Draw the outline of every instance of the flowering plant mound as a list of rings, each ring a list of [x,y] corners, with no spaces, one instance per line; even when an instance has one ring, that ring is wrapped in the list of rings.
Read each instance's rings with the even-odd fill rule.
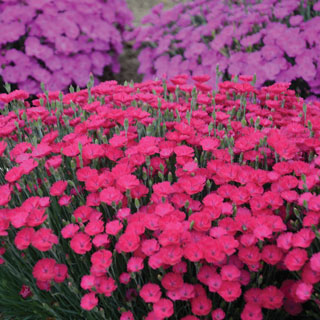
[[[43,319],[44,315],[58,319],[201,319],[239,319],[243,320],[286,319],[298,315],[300,319],[318,319],[320,267],[319,238],[320,206],[319,183],[320,169],[320,102],[306,103],[288,88],[291,83],[279,83],[256,90],[250,82],[253,77],[245,76],[219,84],[219,90],[215,91],[206,83],[211,77],[204,75],[193,76],[194,85],[187,85],[187,76],[181,75],[172,79],[120,86],[116,81],[105,82],[93,87],[93,77],[89,82],[88,89],[66,94],[46,91],[31,103],[24,101],[29,95],[23,91],[14,91],[0,97],[6,104],[0,119],[0,226],[1,248],[0,284],[0,310],[5,313],[8,308],[8,286],[19,307],[29,301],[34,307],[25,307],[24,318]],[[10,308],[10,315],[18,309]]]
[[[123,33],[126,26],[131,25],[133,17],[124,0],[103,1],[99,0],[92,1],[84,0],[35,0],[29,1],[12,0],[8,1],[0,1],[0,27],[1,31],[0,46],[0,75],[5,82],[17,84],[18,88],[34,94],[40,92],[40,83],[43,82],[48,90],[61,90],[73,83],[81,87],[85,86],[91,73],[98,77],[103,75],[104,67],[110,66],[115,73],[120,71],[118,57],[122,50]]]
[[[134,48],[141,49],[139,56],[140,66],[138,71],[144,75],[144,80],[154,79],[154,77],[162,77],[163,73],[167,74],[169,78],[178,73],[193,75],[205,73],[212,75],[211,85],[215,85],[216,64],[219,64],[220,70],[218,76],[224,75],[225,79],[234,74],[257,74],[257,86],[261,86],[267,81],[275,82],[292,81],[296,79],[303,79],[308,94],[320,95],[319,68],[319,60],[320,4],[316,1],[285,0],[243,1],[222,1],[197,0],[177,5],[169,11],[162,11],[162,5],[157,5],[142,21],[145,25],[135,29],[127,38],[135,41]]]

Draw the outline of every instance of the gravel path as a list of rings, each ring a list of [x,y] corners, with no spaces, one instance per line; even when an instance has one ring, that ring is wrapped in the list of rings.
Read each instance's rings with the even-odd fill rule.
[[[130,46],[126,46],[123,53],[120,57],[121,70],[119,74],[115,75],[114,78],[121,84],[126,81],[142,82],[142,76],[138,75],[137,71],[139,66],[139,62],[137,58],[137,54]],[[142,18],[149,13],[151,8],[158,4],[162,2],[164,6],[163,10],[167,10],[173,7],[177,4],[183,2],[187,2],[187,0],[126,0],[128,6],[132,11],[135,18],[133,22],[134,26],[139,26]],[[108,78],[112,77],[111,74]]]
[[[158,4],[162,2],[164,5],[164,11],[173,7],[177,4],[183,2],[187,2],[184,0],[126,0],[127,3],[129,7],[133,12],[135,17],[134,24],[135,26],[139,25],[142,18],[149,13],[151,8]]]

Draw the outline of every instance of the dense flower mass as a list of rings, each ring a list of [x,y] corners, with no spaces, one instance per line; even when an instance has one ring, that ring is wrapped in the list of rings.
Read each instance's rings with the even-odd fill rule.
[[[0,44],[0,75],[5,82],[17,84],[20,89],[33,93],[39,93],[41,82],[45,84],[47,90],[61,90],[73,83],[81,87],[85,86],[91,73],[98,77],[103,75],[104,67],[109,66],[115,74],[120,71],[118,57],[122,50],[123,32],[126,26],[130,26],[133,17],[124,0],[103,1],[73,0],[62,1],[44,0],[39,1],[35,0],[29,1],[12,0],[8,1],[2,0],[0,4],[0,27],[1,31]]]
[[[81,319],[200,319],[204,317],[217,320],[289,319],[293,316],[316,320],[319,313],[320,258],[319,253],[320,225],[319,185],[320,167],[320,102],[306,102],[289,89],[290,83],[277,83],[268,87],[254,88],[251,76],[244,76],[220,83],[217,92],[208,83],[211,76],[199,75],[189,79],[187,75],[179,75],[169,80],[150,81],[122,86],[115,81],[104,82],[95,87],[90,81],[87,90],[68,93],[46,92],[33,101],[26,101],[28,92],[16,91],[0,96],[6,105],[0,118],[0,192],[0,276],[7,273],[12,282],[20,281],[18,286],[11,285],[20,300],[33,303],[51,318],[72,319],[79,315]],[[32,308],[25,308],[24,313],[32,312]]]
[[[166,73],[169,78],[179,74],[197,75],[205,73],[212,75],[210,85],[215,85],[215,77],[239,74],[257,74],[257,85],[260,86],[268,81],[286,82],[301,78],[307,83],[312,94],[320,95],[319,68],[319,58],[318,53],[320,49],[319,35],[320,29],[320,4],[316,1],[285,0],[243,1],[224,1],[196,0],[177,5],[168,11],[162,11],[162,4],[157,5],[142,21],[144,25],[135,29],[128,39],[135,41],[134,47],[141,50],[139,57],[140,65],[139,72],[144,75],[145,80],[153,79]],[[219,64],[220,72],[216,72],[216,64]]]

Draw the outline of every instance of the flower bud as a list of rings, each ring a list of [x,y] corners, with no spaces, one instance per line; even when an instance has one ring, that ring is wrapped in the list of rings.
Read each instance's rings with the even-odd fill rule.
[[[133,201],[135,201],[135,205],[137,209],[138,211],[140,207],[140,203],[138,199],[137,198]]]

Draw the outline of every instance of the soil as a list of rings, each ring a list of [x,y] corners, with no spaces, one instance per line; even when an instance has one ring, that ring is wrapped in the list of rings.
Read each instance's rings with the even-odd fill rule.
[[[140,25],[141,19],[150,12],[150,9],[156,5],[162,2],[164,5],[163,10],[167,10],[173,7],[177,4],[183,2],[187,2],[184,0],[126,0],[128,6],[133,13],[135,18],[134,21],[134,25],[136,26]]]
[[[139,62],[137,58],[138,54],[134,49],[133,51],[131,44],[126,44],[123,53],[120,57],[120,61],[121,69],[119,74],[112,74],[109,70],[105,70],[104,76],[107,80],[116,79],[121,85],[126,81],[142,82],[143,76],[138,74]],[[186,2],[186,0],[126,0],[128,6],[134,15],[134,21],[133,23],[135,27],[139,26],[141,23],[141,19],[150,12],[150,9],[156,5],[162,2],[164,5],[163,10],[167,10],[173,7],[177,4],[182,2]]]

